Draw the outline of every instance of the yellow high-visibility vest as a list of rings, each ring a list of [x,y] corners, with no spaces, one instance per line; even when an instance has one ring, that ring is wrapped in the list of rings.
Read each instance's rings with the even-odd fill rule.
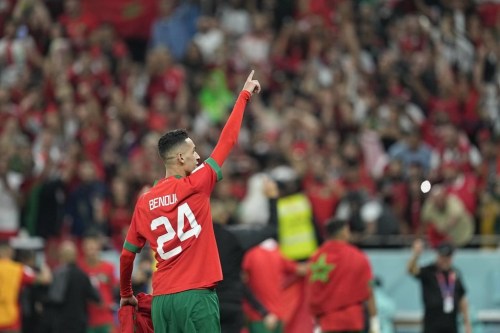
[[[18,299],[22,281],[23,267],[21,264],[9,260],[1,259],[0,262],[0,327],[5,326],[9,326],[15,324],[19,316],[19,310]]]
[[[313,223],[312,207],[307,197],[303,193],[298,193],[278,199],[277,207],[278,209],[278,237],[280,246],[280,250],[285,257],[292,260],[301,260],[309,258],[314,252],[318,246]]]

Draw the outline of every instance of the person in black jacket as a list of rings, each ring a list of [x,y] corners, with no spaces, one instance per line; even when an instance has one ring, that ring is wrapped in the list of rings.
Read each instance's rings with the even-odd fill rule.
[[[77,250],[75,244],[70,241],[64,241],[59,248],[62,265],[54,272],[54,277],[53,282],[48,291],[48,298],[46,306],[47,312],[43,319],[47,320],[43,331],[47,333],[85,333],[87,329],[87,302],[91,301],[97,303],[101,302],[100,296],[96,289],[93,287],[89,278],[76,264],[77,254]]]
[[[436,249],[437,255],[436,261],[423,267],[418,266],[418,260],[424,248],[423,240],[417,239],[413,242],[412,255],[408,263],[408,272],[413,276],[420,281],[422,297],[424,307],[423,330],[424,333],[455,333],[459,332],[457,319],[461,313],[464,325],[464,331],[468,333],[472,332],[465,287],[463,281],[462,276],[458,270],[453,264],[453,256],[455,248],[451,243],[445,242],[438,245]]]
[[[223,281],[218,284],[217,289],[217,294],[219,299],[221,328],[222,333],[239,333],[243,327],[244,319],[242,304],[243,299],[247,298],[254,307],[258,307],[261,311],[265,311],[255,298],[249,295],[250,291],[245,289],[244,283],[242,279],[242,264],[244,253],[254,246],[269,238],[276,238],[277,230],[277,200],[279,193],[277,184],[269,178],[264,183],[264,189],[265,195],[270,199],[270,215],[268,224],[260,225],[227,225],[228,218],[220,216],[217,212],[218,208],[217,205],[212,204],[214,219],[214,231],[218,247],[223,274]],[[265,313],[271,317],[273,314]]]

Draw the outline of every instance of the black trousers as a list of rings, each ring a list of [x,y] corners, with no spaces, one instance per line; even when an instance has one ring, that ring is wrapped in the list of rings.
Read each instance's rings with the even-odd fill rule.
[[[243,327],[244,323],[244,319],[243,310],[241,304],[231,303],[220,303],[220,313],[221,333],[240,333]]]

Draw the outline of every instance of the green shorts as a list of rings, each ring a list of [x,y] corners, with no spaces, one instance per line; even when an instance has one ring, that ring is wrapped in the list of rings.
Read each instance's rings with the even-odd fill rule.
[[[104,325],[97,326],[95,327],[87,328],[87,333],[111,333],[112,325],[108,324],[104,324]]]
[[[205,332],[216,333],[221,331],[219,305],[217,294],[214,290],[202,289],[195,289],[173,294],[154,296],[152,303],[152,319],[155,332],[168,333],[188,333]]]

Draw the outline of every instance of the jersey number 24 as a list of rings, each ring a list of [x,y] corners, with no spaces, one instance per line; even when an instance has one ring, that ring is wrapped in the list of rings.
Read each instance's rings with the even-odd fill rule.
[[[182,247],[180,245],[166,252],[164,250],[164,245],[176,237],[182,242],[193,236],[198,237],[201,231],[201,227],[198,223],[192,211],[187,203],[184,203],[178,207],[177,213],[177,231],[175,231],[172,225],[167,217],[161,216],[151,221],[151,230],[155,230],[160,226],[164,226],[166,233],[158,237],[157,242],[157,252],[162,259],[166,260],[175,256],[182,252]],[[188,231],[184,231],[184,222],[186,217],[191,227]]]

